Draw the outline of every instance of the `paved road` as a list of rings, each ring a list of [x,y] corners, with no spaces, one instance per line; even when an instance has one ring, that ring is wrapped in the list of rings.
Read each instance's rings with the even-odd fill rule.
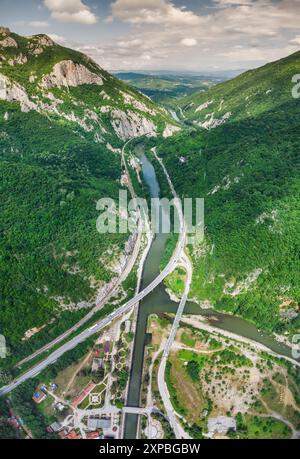
[[[89,328],[85,330],[53,352],[47,357],[10,383],[0,389],[0,396],[7,394],[25,381],[36,376],[48,366],[58,360],[63,354],[77,346],[78,344],[83,342],[88,338],[97,333],[110,324],[114,320],[127,313],[139,302],[156,288],[175,268],[178,261],[183,253],[186,237],[186,228],[184,220],[180,201],[177,199],[176,204],[180,222],[180,233],[177,245],[170,261],[161,273],[144,289],[132,299],[123,305],[104,319]],[[169,183],[175,196],[176,195],[175,191],[168,175],[167,175]],[[128,143],[123,146],[123,151]]]
[[[158,386],[165,408],[170,424],[174,432],[176,439],[186,438],[190,438],[183,430],[180,425],[176,418],[175,412],[171,402],[169,392],[165,380],[165,372],[167,360],[176,335],[182,316],[187,299],[192,279],[192,267],[190,261],[187,256],[183,253],[182,259],[185,263],[186,268],[187,272],[187,277],[186,281],[185,290],[180,302],[175,318],[173,322],[171,331],[162,357],[159,368],[158,373]]]

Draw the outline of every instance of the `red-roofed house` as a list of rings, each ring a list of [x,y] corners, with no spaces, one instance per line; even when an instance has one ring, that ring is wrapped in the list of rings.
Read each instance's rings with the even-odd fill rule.
[[[77,439],[81,439],[80,435],[75,432],[75,430],[73,430],[67,434],[65,438],[73,440]]]
[[[96,430],[95,432],[90,432],[86,434],[86,439],[99,439],[99,434]]]
[[[96,385],[95,383],[91,382],[81,391],[81,392],[78,397],[77,397],[72,401],[72,405],[73,407],[77,407],[84,399],[94,388]]]
[[[32,399],[37,403],[39,404],[40,403],[47,397],[45,393],[39,390],[35,391],[37,392],[34,392]]]

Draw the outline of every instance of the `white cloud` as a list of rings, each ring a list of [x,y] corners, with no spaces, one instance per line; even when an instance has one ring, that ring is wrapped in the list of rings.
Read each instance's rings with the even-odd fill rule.
[[[29,25],[33,27],[44,28],[49,27],[50,24],[46,21],[31,21],[30,20]]]
[[[263,51],[259,49],[255,48],[248,47],[248,48],[239,47],[239,48],[235,47],[234,49],[221,53],[220,52],[220,56],[223,56],[227,58],[232,62],[263,61],[265,60],[265,56]]]
[[[252,0],[214,0],[214,3],[216,3],[218,7],[229,7],[234,5],[239,6],[246,5],[250,5],[252,4]]]
[[[236,46],[231,49],[232,50],[221,52],[218,56],[226,58],[229,62],[233,64],[242,62],[246,67],[248,67],[247,63],[251,63],[251,67],[255,62],[258,65],[262,65],[263,63],[270,62],[280,59],[289,55],[293,53],[297,50],[294,46],[286,46],[273,48],[271,47],[261,47],[263,48],[252,47],[245,45],[244,47],[240,46]]]
[[[90,8],[86,5],[80,0],[44,0],[45,5],[51,12],[51,16],[52,18],[61,22],[75,22],[85,24],[95,24],[98,18],[95,14],[91,12]]]
[[[191,11],[174,6],[169,0],[116,0],[112,5],[112,12],[113,18],[119,20],[134,24],[158,24],[167,26],[184,25],[196,26],[201,24],[201,18]]]
[[[295,38],[290,41],[290,44],[295,45],[300,45],[300,35],[297,35]]]
[[[217,68],[236,69],[254,67],[285,56],[297,50],[300,44],[299,26],[300,20],[300,0],[216,0],[210,3],[211,8],[205,9],[205,14],[201,13],[201,7],[197,13],[179,7],[166,0],[113,0],[110,20],[114,19],[129,24],[129,31],[108,42],[102,41],[98,44],[92,43],[87,50],[83,49],[84,43],[76,45],[89,54],[101,65],[110,69],[162,69],[209,70]]]
[[[49,33],[51,34],[47,34],[53,41],[59,44],[65,44],[66,40],[65,37],[58,35],[54,33]]]
[[[196,46],[198,42],[197,41],[196,39],[192,38],[185,38],[183,39],[182,39],[180,43],[185,46],[188,47],[192,47]]]

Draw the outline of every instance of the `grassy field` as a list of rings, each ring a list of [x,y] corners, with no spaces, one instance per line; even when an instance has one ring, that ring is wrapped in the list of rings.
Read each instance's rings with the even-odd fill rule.
[[[290,428],[284,423],[278,420],[271,417],[266,417],[266,418],[255,416],[251,416],[245,415],[245,424],[247,432],[239,435],[239,438],[262,439],[287,439],[291,438],[292,433]]]
[[[178,266],[165,280],[165,284],[168,289],[172,292],[179,298],[183,295],[185,287],[186,277],[186,272],[183,268],[179,267]]]

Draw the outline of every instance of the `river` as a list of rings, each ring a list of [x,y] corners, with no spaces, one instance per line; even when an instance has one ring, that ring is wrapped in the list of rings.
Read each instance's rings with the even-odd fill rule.
[[[139,307],[133,353],[128,392],[126,406],[135,407],[140,407],[140,402],[141,388],[144,354],[144,349],[148,338],[147,333],[147,320],[149,315],[153,313],[161,313],[165,312],[172,313],[176,312],[178,304],[171,301],[162,284],[160,284],[154,291],[141,301]],[[276,353],[291,357],[291,348],[279,343],[272,337],[259,331],[254,325],[243,319],[231,315],[219,313],[214,310],[203,309],[198,305],[189,301],[185,308],[185,314],[203,315],[209,319],[213,319],[213,326],[222,330],[226,330],[255,341],[264,345]],[[140,289],[142,290],[160,273],[160,265],[164,252],[168,236],[159,231],[153,241],[144,265],[142,282]],[[159,186],[153,165],[151,163],[144,154],[141,146],[136,148],[135,154],[140,158],[142,168],[143,178],[149,189],[150,195],[154,198],[159,197]],[[137,437],[138,419],[138,415],[127,414],[125,418],[124,438],[129,439],[133,439]],[[168,217],[163,208],[159,209],[161,221]]]

